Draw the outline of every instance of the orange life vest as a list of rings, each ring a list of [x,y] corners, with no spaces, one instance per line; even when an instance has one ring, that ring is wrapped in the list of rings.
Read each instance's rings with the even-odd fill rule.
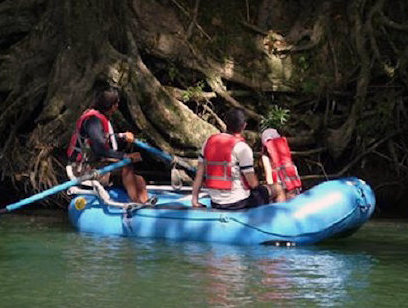
[[[90,144],[90,140],[80,135],[80,131],[83,124],[87,119],[93,116],[97,117],[101,121],[103,128],[104,134],[106,137],[106,147],[109,148],[109,145],[110,123],[107,117],[98,111],[94,109],[86,109],[76,123],[75,131],[71,138],[67,152],[68,157],[71,161],[75,161],[79,162],[84,160],[84,148]]]
[[[289,191],[301,189],[302,185],[297,169],[292,160],[290,149],[288,145],[287,139],[284,137],[280,137],[278,138],[270,139],[264,142],[264,152],[266,151],[271,161],[272,165],[272,177],[274,182],[281,182],[285,189]]]
[[[231,162],[232,158],[232,152],[235,145],[239,142],[245,139],[239,135],[232,135],[225,133],[220,133],[211,136],[207,141],[206,145],[203,152],[204,158],[204,166],[205,186],[212,189],[231,190],[233,181],[232,174],[232,166]],[[244,187],[247,188],[246,182],[244,180]]]

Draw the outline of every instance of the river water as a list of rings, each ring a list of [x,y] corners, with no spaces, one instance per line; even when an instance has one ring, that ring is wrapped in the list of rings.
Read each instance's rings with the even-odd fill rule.
[[[403,307],[408,305],[408,221],[372,220],[351,237],[316,246],[304,247],[282,247],[264,246],[242,247],[227,245],[113,237],[103,237],[78,233],[71,228],[63,213],[55,211],[51,214],[23,215],[5,215],[0,217],[0,307],[214,307],[325,307],[329,306],[346,307]]]

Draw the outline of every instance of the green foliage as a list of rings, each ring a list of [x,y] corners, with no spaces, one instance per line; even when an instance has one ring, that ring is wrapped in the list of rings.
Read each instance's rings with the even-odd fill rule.
[[[319,84],[319,80],[325,78],[321,73],[317,75],[313,71],[313,57],[309,54],[304,54],[296,58],[296,68],[298,72],[298,83],[300,87],[301,91],[307,94],[315,94],[320,88]]]
[[[261,120],[260,125],[261,130],[263,130],[267,128],[280,128],[284,126],[289,119],[290,117],[290,111],[289,109],[285,109],[277,105],[273,105],[264,118]]]
[[[200,81],[194,86],[186,88],[188,89],[183,93],[182,98],[184,102],[186,102],[192,99],[202,96],[203,90],[203,89],[205,85],[204,81]]]
[[[310,67],[310,61],[307,57],[302,55],[302,56],[299,57],[297,61],[297,65],[301,72],[303,73],[309,69]]]
[[[174,81],[178,75],[180,75],[179,71],[176,66],[172,63],[169,66],[168,70],[168,74],[171,82],[175,82]]]

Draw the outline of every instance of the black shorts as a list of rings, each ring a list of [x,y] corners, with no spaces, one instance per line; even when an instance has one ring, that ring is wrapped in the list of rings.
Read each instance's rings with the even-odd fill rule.
[[[270,202],[270,198],[268,189],[264,185],[259,185],[259,186],[251,190],[250,195],[248,198],[232,203],[224,204],[220,204],[212,202],[211,203],[212,208],[226,210],[238,210],[256,207],[260,205],[266,204]]]

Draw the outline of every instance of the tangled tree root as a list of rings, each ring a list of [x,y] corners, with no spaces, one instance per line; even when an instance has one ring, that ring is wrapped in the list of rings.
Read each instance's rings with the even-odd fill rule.
[[[258,141],[258,125],[275,103],[291,110],[291,119],[282,130],[289,135],[298,161],[308,178],[336,177],[352,173],[374,154],[399,172],[399,176],[407,177],[406,100],[408,52],[406,35],[408,27],[401,13],[408,9],[404,1],[394,1],[392,7],[383,0],[369,1],[354,0],[346,2],[310,1],[301,4],[290,1],[263,0],[258,6],[252,3],[224,2],[225,10],[214,10],[214,2],[194,1],[192,8],[189,1],[136,1],[120,2],[112,0],[96,1],[52,1],[40,0],[19,2],[0,1],[0,102],[3,108],[0,113],[0,174],[28,192],[41,190],[54,185],[64,178],[64,150],[79,114],[92,102],[95,81],[102,79],[121,88],[122,98],[120,124],[141,134],[153,144],[168,152],[191,158],[196,157],[202,143],[209,135],[225,128],[221,115],[230,107],[243,108],[249,116],[251,145],[256,146]],[[192,95],[186,95],[198,82],[202,82],[200,90]],[[246,92],[245,96],[238,96],[237,92]],[[238,18],[243,11],[246,18]],[[163,67],[158,69],[158,59]]]

